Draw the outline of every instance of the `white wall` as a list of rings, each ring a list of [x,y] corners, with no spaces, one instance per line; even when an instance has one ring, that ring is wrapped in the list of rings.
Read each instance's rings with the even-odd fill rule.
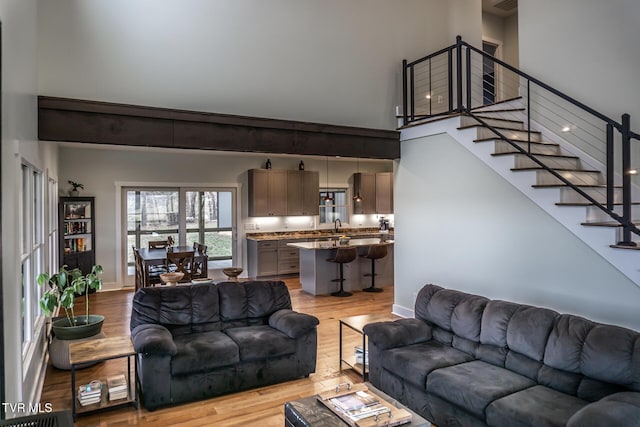
[[[5,396],[0,396],[2,402],[34,402],[38,401],[40,382],[43,376],[45,342],[42,329],[37,330],[31,344],[26,348],[24,353],[20,326],[22,322],[21,313],[22,298],[20,265],[22,260],[20,250],[20,212],[21,163],[27,162],[43,173],[44,177],[57,178],[57,153],[55,145],[38,143],[37,138],[37,2],[33,0],[5,0],[0,3],[0,19],[2,23],[2,223],[2,263],[4,335]]]
[[[259,154],[182,150],[131,148],[121,149],[104,146],[89,146],[66,144],[60,148],[60,182],[65,184],[69,180],[83,183],[85,188],[82,194],[96,196],[96,263],[103,265],[105,286],[122,286],[117,281],[117,269],[121,260],[118,243],[122,233],[118,228],[118,206],[120,202],[117,185],[149,185],[161,183],[176,186],[237,186],[240,216],[238,241],[244,243],[245,223],[259,224],[260,230],[255,231],[306,230],[318,228],[317,219],[311,227],[308,221],[300,222],[296,217],[259,219],[247,217],[247,197],[248,169],[263,167],[266,159],[270,157],[273,169],[286,169],[297,170],[301,156],[279,156]],[[332,158],[329,162],[329,187],[347,187],[352,174],[356,172],[357,166],[354,160]],[[304,157],[305,170],[319,171],[321,188],[327,186],[326,159],[319,157]],[[361,172],[392,171],[392,161],[360,161],[359,168]],[[376,226],[375,218],[366,217],[349,224],[349,219],[343,219],[343,226]],[[61,190],[68,190],[68,185],[60,185]],[[245,257],[240,253],[242,261],[246,264]],[[242,252],[247,253],[243,245]]]
[[[637,80],[640,67],[640,56],[637,51],[640,40],[640,26],[636,25],[640,13],[640,3],[636,0],[613,0],[605,2],[597,0],[565,0],[560,2],[552,0],[519,0],[520,65],[522,70],[557,88],[618,121],[623,113],[630,113],[634,130],[640,132],[640,85]]]
[[[638,329],[640,325],[637,309],[640,302],[640,289],[562,226],[446,134],[402,142],[402,158],[396,166],[395,183],[395,234],[400,244],[396,245],[395,284],[395,309],[413,309],[415,292],[428,283],[496,298],[552,308],[561,312],[574,313],[597,321],[608,322]]]
[[[383,0],[244,0],[136,0],[39,0],[40,15],[39,88],[42,95],[77,98],[204,111],[378,128],[394,128],[395,105],[399,105],[401,62],[403,58],[414,59],[453,42],[457,29],[451,25],[461,15],[452,9],[471,6],[479,11],[479,0],[457,0],[453,3],[434,0],[406,0],[400,3]]]

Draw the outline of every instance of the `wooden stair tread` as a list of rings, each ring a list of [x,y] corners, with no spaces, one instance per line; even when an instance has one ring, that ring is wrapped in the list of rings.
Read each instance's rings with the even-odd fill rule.
[[[640,246],[629,246],[613,244],[614,245],[610,245],[611,248],[625,249],[628,250],[640,250]]]
[[[541,141],[542,142],[531,141],[530,144],[533,145],[542,146],[555,147],[559,147],[559,144],[557,143]],[[504,141],[503,139],[498,137],[498,138],[481,139],[477,139],[472,142],[482,142],[493,141],[497,140],[500,141]],[[527,144],[529,143],[528,141],[520,140],[509,140],[512,142]]]
[[[555,158],[559,158],[580,159],[576,156],[574,156],[559,154],[553,154],[555,155],[545,154],[533,153],[530,155],[540,157]],[[517,152],[507,152],[503,153],[493,153],[490,155],[494,156],[515,155],[525,155],[525,153]]]
[[[565,187],[570,188],[568,185],[564,184],[535,184],[531,186],[534,188],[563,188]],[[606,184],[574,184],[575,187],[582,188],[599,188],[606,189]],[[623,188],[620,186],[614,186],[614,188]]]
[[[557,168],[550,168],[556,171],[563,172],[583,172],[598,173],[596,172],[602,173],[601,171],[595,170],[579,169]],[[539,166],[535,167],[512,168],[511,167],[511,171],[515,172],[524,171],[540,171],[545,170],[545,169]],[[508,153],[511,154],[513,153]]]
[[[616,228],[621,226],[623,225],[616,221],[595,221],[591,222],[582,222],[581,225],[586,226],[607,227],[612,227]],[[637,226],[640,225],[640,222],[635,222],[634,220],[633,224]]]
[[[518,129],[499,126],[491,126],[495,129],[502,131],[511,131],[522,132],[524,133],[529,132],[526,129]],[[478,127],[482,127],[487,129],[491,129],[480,123],[475,123],[477,124],[473,124],[460,127],[456,128],[459,130],[473,128]],[[530,132],[532,134],[541,134],[541,132],[532,130]]]
[[[558,206],[574,206],[579,207],[590,206],[594,206],[594,204],[590,202],[586,201],[584,202],[560,202],[554,203]],[[613,204],[617,206],[622,206],[622,203],[618,202],[617,202]],[[640,202],[632,202],[631,205],[640,205]]]

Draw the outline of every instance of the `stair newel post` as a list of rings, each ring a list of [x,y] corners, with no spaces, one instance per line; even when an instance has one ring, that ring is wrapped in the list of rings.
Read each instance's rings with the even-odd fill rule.
[[[471,87],[471,50],[467,46],[466,53],[466,111],[470,111],[472,106]]]
[[[408,68],[410,68],[410,107],[411,111],[410,113],[411,121],[415,121],[415,98],[414,94],[415,90],[414,79],[414,66],[412,65]]]
[[[462,39],[459,34],[456,38],[456,62],[457,80],[456,84],[457,94],[457,112],[463,112],[462,99]]]
[[[627,246],[637,246],[631,239],[631,229],[632,225],[631,210],[631,164],[630,133],[630,116],[626,113],[622,115],[622,127],[621,131],[622,137],[622,168],[623,172],[622,176],[623,220],[623,232],[622,241],[618,243],[618,245]]]
[[[453,103],[453,53],[452,49],[448,49],[448,95],[449,105],[448,112],[454,112]]]
[[[402,81],[403,87],[403,124],[405,127],[408,123],[408,118],[407,113],[408,109],[407,84],[407,61],[405,58],[402,62],[403,77]]]
[[[527,79],[527,122],[528,144],[528,153],[531,154],[531,116],[530,95],[530,83],[531,83],[529,79]]]
[[[612,212],[614,208],[614,128],[611,123],[607,123],[606,130],[606,189],[607,209]]]

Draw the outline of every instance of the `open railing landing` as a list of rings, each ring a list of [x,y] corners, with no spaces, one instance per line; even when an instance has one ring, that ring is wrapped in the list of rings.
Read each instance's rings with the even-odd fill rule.
[[[455,44],[411,62],[403,60],[403,126],[409,125],[430,119],[453,114],[467,114],[496,134],[496,138],[507,142],[519,152],[527,156],[540,167],[571,188],[622,226],[622,239],[616,245],[623,246],[636,246],[631,237],[632,233],[640,235],[640,230],[634,225],[632,215],[632,176],[638,172],[631,165],[631,140],[640,141],[640,135],[630,130],[630,115],[623,114],[620,123],[573,98],[489,54],[466,43],[458,36]],[[557,135],[600,164],[605,166],[606,203],[598,201],[531,152],[532,139],[531,134],[535,130]],[[506,108],[502,110],[505,116],[523,122],[527,139],[510,138],[507,130],[491,124],[481,113],[485,108],[509,100],[518,100],[516,108]],[[615,209],[615,204],[623,206],[621,215]],[[621,187],[621,196],[616,196],[616,186]],[[526,149],[520,145],[523,141],[527,143]]]

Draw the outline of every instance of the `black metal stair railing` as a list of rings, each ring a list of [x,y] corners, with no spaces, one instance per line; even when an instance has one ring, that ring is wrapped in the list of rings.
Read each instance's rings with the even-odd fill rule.
[[[620,123],[562,92],[489,54],[466,43],[458,36],[455,44],[411,62],[403,60],[403,111],[402,120],[404,126],[439,117],[455,114],[464,114],[472,117],[479,123],[527,157],[542,169],[570,188],[622,226],[622,239],[616,244],[622,246],[636,246],[631,237],[632,233],[640,235],[640,229],[633,224],[632,211],[632,176],[636,173],[631,162],[631,140],[640,141],[640,135],[630,129],[630,115],[624,114]],[[559,135],[587,156],[604,165],[606,201],[598,200],[558,172],[555,168],[536,157],[532,151],[532,127],[532,122],[536,123],[538,128]],[[503,110],[507,116],[523,122],[527,136],[525,140],[508,135],[510,129],[491,124],[483,114],[489,106],[517,99],[517,106]],[[616,197],[616,180],[620,181],[621,195]],[[622,202],[622,213],[616,212],[617,200]],[[518,143],[527,142],[527,149],[522,148]],[[621,157],[620,162],[615,161],[617,155]]]

